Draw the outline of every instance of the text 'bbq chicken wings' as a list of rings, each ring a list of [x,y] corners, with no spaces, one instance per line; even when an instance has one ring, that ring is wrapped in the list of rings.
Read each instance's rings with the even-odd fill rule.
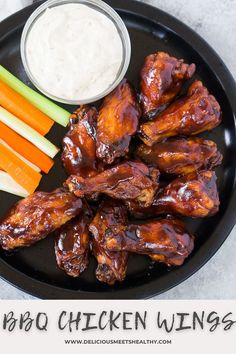
[[[61,158],[64,166],[68,174],[75,174],[79,175],[83,177],[90,177],[96,174],[101,166],[101,162],[98,163],[96,155],[96,131],[97,117],[98,113],[95,107],[81,106],[78,110],[73,113],[70,119],[69,130],[65,136],[62,143],[63,149],[62,156]]]
[[[195,172],[176,179],[164,188],[158,192],[151,207],[147,208],[141,208],[135,203],[131,201],[126,203],[129,208],[130,212],[134,217],[141,218],[149,216],[154,216],[162,214],[175,214],[183,216],[195,217],[206,217],[214,215],[218,212],[220,202],[216,182],[216,176],[214,171],[201,171],[199,172]]]
[[[55,251],[57,263],[59,267],[63,270],[69,275],[75,277],[79,277],[82,272],[87,268],[89,261],[88,257],[89,253],[89,223],[91,222],[93,215],[87,204],[84,201],[83,205],[83,209],[80,214],[76,217],[69,221],[58,230],[56,231],[55,242]]]
[[[89,227],[90,230],[93,236],[92,244],[93,254],[97,260],[98,264],[96,272],[96,276],[99,281],[112,285],[117,281],[122,281],[125,279],[127,266],[128,256],[128,252],[112,252],[106,249],[104,245],[106,235],[110,234],[111,230],[111,227],[114,227],[118,232],[119,228],[127,223],[127,211],[124,205],[123,206],[119,200],[105,199],[101,205],[95,217]]]
[[[172,219],[163,219],[156,221],[152,221],[142,224],[130,224],[124,227],[123,226],[123,231],[119,229],[116,233],[112,230],[110,234],[107,235],[105,245],[111,251],[125,251],[148,255],[155,261],[166,263],[168,265],[180,266],[193,250],[194,246],[194,238],[186,229],[184,225],[180,220]]]
[[[162,141],[169,137],[180,135],[186,135],[184,136],[194,135],[214,128],[220,124],[221,120],[221,110],[219,105],[214,96],[210,95],[206,87],[203,86],[202,82],[196,80],[189,88],[187,96],[178,100],[170,105],[167,109],[158,115],[151,121],[145,123],[140,126],[141,135],[140,136],[144,143],[150,146],[156,142]]]
[[[60,188],[50,193],[42,192],[36,192],[28,197],[18,202],[0,222],[0,246],[6,250],[11,250],[18,247],[30,246],[36,242],[43,239],[48,235],[74,217],[79,214],[82,208],[82,201],[66,189]]]
[[[113,198],[125,200],[130,199],[135,199],[139,205],[148,206],[152,204],[154,196],[158,186],[159,171],[153,168],[148,168],[145,164],[138,162],[127,161],[117,165],[93,177],[85,179],[74,175],[71,176],[67,179],[66,184],[70,191],[75,193],[76,197],[83,197],[87,195],[91,195],[93,193],[103,193]]]
[[[183,81],[191,78],[195,72],[195,64],[187,65],[182,59],[180,60],[170,56],[166,53],[162,52],[157,52],[156,54],[152,54],[146,57],[141,72],[140,91],[141,89],[140,99],[144,115],[148,114],[173,100],[181,90]]]
[[[101,159],[106,164],[112,164],[116,158],[124,156],[128,153],[131,137],[136,133],[141,115],[141,110],[137,101],[136,95],[133,89],[126,79],[124,79],[113,92],[108,95],[104,100],[102,105],[99,111],[97,127],[97,157]]]
[[[217,146],[213,141],[201,139],[203,138],[191,137],[193,138],[173,138],[163,142],[157,143],[151,146],[143,144],[138,147],[135,155],[149,165],[158,168],[162,173],[180,175],[184,175],[195,171],[199,169],[211,169],[221,164],[222,160],[222,154],[217,150]]]

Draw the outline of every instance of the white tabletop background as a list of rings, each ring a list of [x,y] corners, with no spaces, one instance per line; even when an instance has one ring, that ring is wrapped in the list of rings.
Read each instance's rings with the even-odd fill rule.
[[[139,0],[158,7],[178,18],[197,32],[217,51],[228,67],[236,80],[236,0]],[[153,299],[236,299],[236,226],[226,241],[214,257],[200,270],[190,278],[178,286],[161,295]],[[0,0],[0,21],[5,17],[32,2],[31,0]],[[4,281],[0,279],[0,299],[34,299],[34,298],[8,284]]]

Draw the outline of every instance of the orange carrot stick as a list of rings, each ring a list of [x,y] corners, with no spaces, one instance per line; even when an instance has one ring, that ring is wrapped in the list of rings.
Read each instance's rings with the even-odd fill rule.
[[[43,172],[48,173],[49,171],[52,167],[54,163],[54,161],[34,145],[24,138],[19,135],[4,124],[4,123],[0,122],[0,138],[4,140],[7,144],[17,152],[35,165],[39,167]]]
[[[0,142],[0,167],[5,171],[19,184],[27,191],[30,193],[33,193],[39,184],[42,177],[42,175],[34,170],[19,158],[10,150],[2,144]]]
[[[23,97],[19,94],[13,90],[0,79],[0,105],[8,111],[16,116],[41,134],[46,135],[54,124],[53,120],[39,110],[35,107]]]

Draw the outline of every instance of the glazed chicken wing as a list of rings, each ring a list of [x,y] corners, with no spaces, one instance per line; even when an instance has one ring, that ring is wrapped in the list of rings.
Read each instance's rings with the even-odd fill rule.
[[[107,233],[105,245],[111,251],[127,251],[136,253],[149,255],[154,261],[163,262],[170,265],[180,266],[193,250],[194,244],[193,237],[186,229],[184,225],[180,220],[172,219],[161,219],[163,220],[153,221],[143,224],[130,224],[123,227],[123,231],[118,229],[117,233],[112,229],[110,233]]]
[[[88,257],[89,253],[89,231],[88,227],[93,215],[87,204],[84,201],[82,213],[76,217],[69,221],[58,230],[56,231],[55,242],[55,251],[57,263],[59,267],[63,270],[69,275],[75,277],[79,277],[82,272],[87,268],[89,261]]]
[[[216,176],[214,171],[201,171],[199,172],[195,172],[176,179],[160,191],[155,197],[152,206],[148,208],[141,208],[134,202],[130,201],[126,203],[129,208],[132,215],[139,218],[150,216],[155,216],[161,214],[167,214],[169,213],[192,217],[206,217],[214,215],[218,212],[220,202],[216,182]]]
[[[112,252],[106,249],[104,245],[106,235],[110,235],[111,227],[113,227],[118,231],[117,227],[125,225],[127,221],[127,211],[124,205],[123,206],[119,200],[106,199],[101,205],[95,217],[89,227],[90,230],[93,236],[92,245],[93,254],[97,260],[98,264],[96,272],[96,276],[99,281],[112,285],[117,281],[123,281],[126,275],[128,256],[128,252]]]
[[[30,246],[38,241],[43,239],[48,235],[74,217],[79,214],[82,208],[82,201],[66,189],[60,188],[50,193],[42,192],[36,192],[28,197],[18,202],[0,222],[0,246],[6,250],[11,250],[18,247]]]
[[[174,98],[181,90],[183,81],[191,78],[195,71],[195,64],[187,65],[182,59],[180,60],[170,56],[166,53],[162,52],[157,52],[157,53],[149,55],[145,58],[145,61],[141,71],[141,75],[140,88],[141,92],[140,97],[144,115],[148,114],[162,106],[172,101]]]
[[[201,139],[203,138],[191,137],[193,138],[175,138],[149,146],[143,144],[138,147],[135,155],[149,165],[158,168],[163,173],[179,175],[184,175],[203,168],[211,169],[222,163],[222,154],[217,150],[217,146],[213,141]]]
[[[101,166],[101,161],[99,164],[96,157],[96,131],[97,115],[98,113],[95,107],[81,106],[78,110],[73,113],[70,120],[69,130],[65,136],[62,143],[63,149],[61,158],[64,166],[68,174],[75,174],[79,175],[83,177],[90,177],[96,174]]]
[[[89,194],[100,192],[116,199],[135,199],[139,205],[148,206],[152,204],[154,196],[158,186],[159,171],[154,169],[149,169],[147,166],[140,162],[128,161],[106,170],[103,172],[93,177],[86,179],[73,175],[67,179],[66,184],[71,192],[74,192],[77,197],[83,197]]]
[[[136,94],[126,79],[124,79],[114,91],[105,98],[99,111],[97,127],[97,156],[107,164],[112,164],[117,157],[125,156],[128,151],[131,138],[136,132],[138,127],[139,119],[141,115],[141,110],[137,101]]]
[[[151,121],[142,124],[140,128],[141,136],[140,136],[144,143],[150,146],[156,142],[162,141],[169,137],[180,135],[187,135],[185,136],[194,135],[212,129],[219,125],[221,121],[221,110],[219,105],[214,96],[210,95],[206,87],[203,86],[202,82],[196,80],[190,87],[188,91],[187,97],[180,99],[173,103],[164,111],[158,115]]]
[[[214,171],[203,171],[192,173],[177,179],[172,182],[159,193],[153,203],[158,213],[173,213],[193,217],[204,217],[211,216],[217,213],[219,209],[219,197],[216,182],[216,176]]]

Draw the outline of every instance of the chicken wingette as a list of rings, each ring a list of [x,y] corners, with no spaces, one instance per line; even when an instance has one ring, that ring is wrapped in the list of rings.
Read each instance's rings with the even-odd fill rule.
[[[111,93],[105,98],[99,111],[97,125],[97,156],[106,164],[112,164],[117,158],[125,156],[128,152],[131,138],[137,131],[140,115],[141,117],[141,110],[135,93],[128,81],[125,78],[112,93]]]
[[[7,215],[0,220],[0,246],[6,250],[11,250],[20,247],[29,246],[43,239],[48,235],[63,225],[68,221],[80,213],[83,205],[81,199],[77,198],[74,194],[63,188],[60,188],[50,193],[44,192],[36,192],[24,199],[19,201],[16,205],[12,207]]]
[[[97,260],[98,264],[96,272],[96,276],[99,281],[112,285],[117,281],[123,281],[126,275],[128,256],[128,252],[112,252],[107,249],[104,245],[105,240],[106,236],[110,233],[111,228],[121,225],[125,225],[127,222],[127,211],[124,205],[120,201],[107,198],[102,203],[98,211],[90,225],[89,229],[93,236],[92,239],[92,250],[94,255]]]
[[[110,233],[107,233],[105,245],[110,251],[125,251],[148,255],[155,261],[177,266],[182,265],[184,261],[191,253],[194,247],[194,237],[186,229],[182,221],[175,219],[160,219],[162,220],[152,221],[141,224],[129,224],[125,226],[119,226],[116,228],[111,228]]]
[[[164,188],[159,190],[154,198],[153,204],[148,208],[142,208],[134,201],[125,201],[132,215],[138,218],[156,216],[162,214],[175,214],[183,216],[187,216],[197,218],[208,217],[214,215],[218,212],[220,203],[218,191],[216,183],[216,176],[214,171],[202,171],[198,172],[194,172],[174,180]]]
[[[180,99],[171,104],[168,108],[161,113],[156,115],[153,120],[142,124],[140,127],[140,136],[144,143],[150,146],[157,142],[162,141],[170,137],[181,135],[188,136],[193,135],[210,130],[218,126],[221,121],[221,111],[220,106],[214,96],[210,95],[206,87],[204,87],[201,81],[196,81],[189,87],[187,96]]]
[[[212,169],[222,163],[222,154],[218,151],[217,146],[213,141],[191,136],[190,138],[171,138],[163,142],[157,143],[151,146],[148,146],[142,143],[136,150],[135,155],[148,165],[158,168],[161,173],[179,175],[183,175],[202,169]]]
[[[93,215],[87,203],[83,202],[83,209],[80,214],[76,217],[69,221],[58,230],[56,231],[55,240],[55,251],[57,263],[59,267],[63,270],[69,275],[75,277],[79,277],[82,272],[87,268],[89,261],[89,249],[90,243],[89,230],[88,228],[93,216]]]
[[[148,206],[152,204],[154,196],[158,186],[159,171],[153,168],[149,168],[144,164],[140,162],[127,161],[108,169],[101,173],[93,177],[84,179],[84,178],[73,175],[68,178],[65,184],[71,192],[74,192],[76,196],[81,198],[94,193],[103,193],[113,198],[125,200],[130,199],[135,199],[139,205]]]
[[[96,153],[96,131],[97,117],[98,113],[95,107],[82,106],[74,112],[70,118],[69,129],[64,138],[63,137],[62,148],[63,148],[61,157],[64,167],[69,175],[72,174],[76,174],[83,177],[90,177],[96,174],[102,167],[102,163],[97,160]]]
[[[148,115],[159,108],[171,102],[179,93],[182,87],[184,81],[191,78],[195,71],[195,64],[188,65],[181,59],[175,58],[164,52],[157,52],[157,53],[148,55],[145,59],[140,75],[141,76],[140,85],[141,92],[140,97],[142,107],[144,115]]]

